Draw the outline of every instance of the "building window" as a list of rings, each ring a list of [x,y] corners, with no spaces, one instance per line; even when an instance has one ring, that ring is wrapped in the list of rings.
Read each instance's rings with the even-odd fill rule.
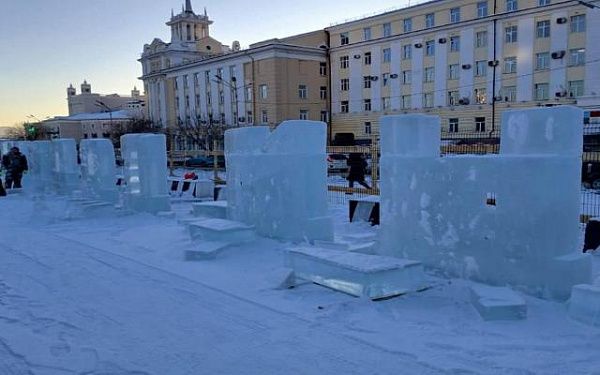
[[[261,119],[262,123],[268,123],[268,114],[267,110],[262,110],[261,113]]]
[[[435,26],[435,15],[434,13],[430,13],[425,15],[425,28],[431,28]]]
[[[546,21],[541,21],[537,22],[536,27],[536,34],[537,38],[545,38],[550,37],[550,21],[548,20],[544,20]]]
[[[412,20],[411,18],[407,18],[403,20],[403,29],[404,33],[407,33],[412,31]]]
[[[371,88],[371,84],[372,80],[371,81],[371,76],[364,76],[363,79],[363,84],[365,89]]]
[[[424,71],[424,82],[434,82],[435,78],[435,72],[434,67],[426,67]]]
[[[404,70],[406,71],[402,71],[402,83],[405,84],[411,84],[412,78],[412,72],[409,70]]]
[[[460,49],[460,37],[458,36],[454,36],[450,37],[450,51],[453,52],[458,52]]]
[[[299,119],[302,120],[308,120],[308,110],[300,110],[299,115]]]
[[[549,85],[546,83],[540,83],[534,85],[534,94],[535,100],[548,100],[549,96]]]
[[[512,12],[518,10],[518,4],[517,0],[507,0],[506,3],[506,11],[508,12]]]
[[[349,111],[349,102],[347,101],[341,101],[341,105],[340,109],[341,113],[348,113]]]
[[[488,5],[487,1],[477,2],[477,17],[479,18],[486,17],[488,14]]]
[[[452,64],[448,66],[448,79],[452,80],[456,80],[459,79],[460,70],[459,65],[460,64]]]
[[[391,36],[392,32],[391,23],[384,23],[382,27],[383,27],[383,37],[387,37]]]
[[[320,117],[321,121],[327,123],[328,121],[328,112],[326,111],[321,111],[320,113]]]
[[[457,118],[450,118],[449,121],[449,132],[452,133],[457,133],[459,130],[459,119]]]
[[[550,63],[550,53],[548,52],[544,52],[542,53],[537,53],[536,56],[536,62],[535,69],[538,70],[544,70],[549,69]]]
[[[486,102],[487,97],[486,96],[486,89],[484,88],[478,88],[474,89],[474,96],[476,104],[485,104]]]
[[[364,55],[364,64],[367,65],[371,65],[372,57],[371,52],[365,52]]]
[[[424,93],[423,96],[423,107],[426,108],[432,108],[433,106],[433,93]]]
[[[384,48],[383,51],[383,61],[384,63],[388,63],[391,62],[391,49],[389,48]]]
[[[382,76],[383,85],[384,87],[388,85],[390,77],[390,74],[388,73],[383,73]]]
[[[570,50],[570,54],[569,63],[570,66],[575,66],[584,65],[585,63],[585,48],[582,48],[578,49],[574,49]]]
[[[549,0],[538,0],[538,6],[543,6],[550,5],[551,1]]]
[[[383,97],[382,100],[382,108],[385,112],[385,110],[389,110],[391,106],[390,97]]]
[[[347,32],[340,34],[340,43],[341,45],[345,45],[349,44],[349,33]]]
[[[364,134],[368,135],[372,134],[372,127],[371,122],[365,122],[364,125]]]
[[[253,113],[252,111],[247,111],[247,120],[246,118],[247,123],[252,124],[254,122]]]
[[[409,44],[407,45],[402,46],[402,58],[403,60],[407,60],[411,59],[412,53],[412,45]]]
[[[252,101],[253,91],[252,92],[252,87],[246,87],[245,90],[245,101],[250,102]]]
[[[300,99],[307,99],[307,86],[305,85],[299,85],[298,88],[298,94]]]
[[[475,66],[475,76],[477,77],[481,77],[486,75],[487,71],[487,61],[482,60],[480,61],[476,61]]]
[[[326,100],[327,98],[327,87],[325,86],[321,86],[320,89],[320,99],[322,100]]]
[[[571,17],[570,29],[571,33],[574,33],[585,32],[586,27],[585,22],[586,24],[585,16],[583,13],[582,15],[578,15],[574,16]]]
[[[321,76],[326,76],[327,74],[327,64],[323,62],[321,62],[319,67],[319,71]]]
[[[504,60],[504,73],[516,73],[517,71],[517,57],[506,57]]]
[[[517,41],[517,26],[510,26],[505,28],[505,43],[516,43]]]
[[[478,132],[485,132],[486,130],[486,121],[485,117],[476,117],[475,120],[475,131]]]
[[[340,59],[340,68],[343,69],[347,69],[349,66],[349,56],[341,56]]]
[[[572,97],[579,97],[584,95],[584,81],[582,80],[579,80],[575,81],[570,81],[568,82],[569,92],[569,96]]]
[[[371,40],[372,36],[371,29],[370,27],[365,27],[367,28],[363,28],[363,40],[366,41]]]
[[[450,106],[454,106],[459,105],[459,99],[460,99],[459,95],[459,91],[449,91],[448,94],[448,105]]]
[[[435,41],[433,40],[428,40],[430,41],[426,41],[426,55],[429,56],[433,56],[435,53]]]
[[[507,102],[516,102],[516,86],[507,86],[502,89],[502,91],[504,94],[504,100]]]
[[[371,111],[371,99],[364,99],[363,102],[364,111]]]
[[[401,102],[402,108],[403,109],[410,109],[411,107],[411,95],[403,95],[401,99],[402,103]]]
[[[341,91],[348,91],[349,89],[349,79],[347,78],[343,78],[345,79],[341,79],[340,82]]]
[[[268,88],[266,84],[261,84],[263,85],[259,85],[260,98],[263,99],[267,99],[268,95]]]
[[[480,31],[476,33],[476,38],[475,47],[478,48],[486,47],[487,45],[488,38],[487,35],[487,31]]]
[[[460,22],[460,8],[458,7],[454,8],[451,8],[450,11],[450,22],[452,23],[456,23]]]

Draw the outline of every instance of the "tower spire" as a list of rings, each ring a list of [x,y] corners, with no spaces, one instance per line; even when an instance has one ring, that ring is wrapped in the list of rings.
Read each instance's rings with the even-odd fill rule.
[[[191,0],[186,0],[185,7],[185,12],[188,13],[193,13],[192,5],[191,4]]]
[[[204,10],[204,17],[207,17],[207,10],[205,5]]]

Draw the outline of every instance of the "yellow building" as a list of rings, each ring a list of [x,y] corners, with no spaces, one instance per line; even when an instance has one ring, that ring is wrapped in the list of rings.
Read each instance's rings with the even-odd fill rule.
[[[184,11],[178,16],[173,15],[167,25],[171,26],[172,36],[170,44],[155,39],[152,44],[146,45],[140,61],[143,67],[143,79],[148,101],[149,118],[156,124],[173,130],[179,137],[175,144],[176,149],[197,148],[200,142],[196,139],[190,143],[187,129],[206,129],[208,138],[209,129],[255,125],[268,125],[272,127],[287,119],[328,120],[328,96],[327,33],[322,30],[286,38],[269,40],[251,45],[248,49],[241,49],[238,41],[234,42],[230,48],[211,38],[209,32],[210,21],[205,10],[204,15],[195,15],[188,0]]]
[[[330,36],[332,133],[353,132],[357,138],[370,138],[379,132],[378,119],[381,115],[419,112],[441,115],[443,131],[448,133],[471,132],[486,134],[498,130],[501,112],[509,108],[569,104],[576,104],[590,108],[600,108],[600,44],[594,41],[600,34],[600,10],[572,1],[540,0],[436,0],[414,6],[326,28]]]

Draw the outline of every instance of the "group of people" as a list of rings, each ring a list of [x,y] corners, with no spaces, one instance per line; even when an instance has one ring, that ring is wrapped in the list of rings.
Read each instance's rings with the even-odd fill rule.
[[[21,188],[22,186],[22,179],[23,175],[28,169],[28,164],[26,156],[21,153],[18,147],[12,147],[8,153],[2,156],[1,161],[0,173],[3,173],[5,178],[4,185],[0,175],[0,196],[6,196],[6,189]]]

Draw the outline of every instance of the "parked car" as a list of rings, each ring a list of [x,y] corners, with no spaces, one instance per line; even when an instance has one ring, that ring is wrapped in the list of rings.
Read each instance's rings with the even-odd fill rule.
[[[184,163],[184,166],[190,168],[213,168],[214,164],[214,156],[210,155],[211,156],[204,156],[200,155],[186,160]],[[225,159],[223,155],[217,155],[217,165],[220,169],[225,167]]]
[[[346,172],[348,171],[348,167],[346,162],[347,158],[348,157],[344,154],[329,154],[327,158],[328,168],[328,172]]]

